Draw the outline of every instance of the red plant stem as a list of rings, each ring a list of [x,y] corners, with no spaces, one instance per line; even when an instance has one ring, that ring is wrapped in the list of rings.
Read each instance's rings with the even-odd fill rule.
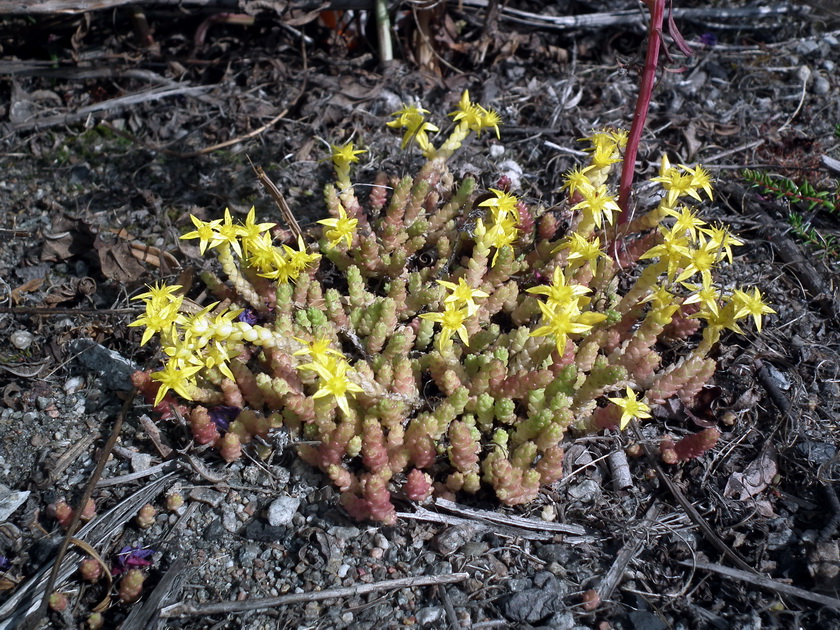
[[[635,164],[638,148],[646,121],[656,76],[665,8],[665,0],[645,0],[651,12],[651,18],[649,26],[649,36],[644,67],[633,119],[627,142],[622,168],[618,204],[622,211],[618,223],[626,223],[631,219],[628,206],[635,170]]]

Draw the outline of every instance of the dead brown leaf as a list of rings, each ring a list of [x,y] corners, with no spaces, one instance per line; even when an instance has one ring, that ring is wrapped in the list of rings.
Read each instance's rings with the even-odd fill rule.
[[[743,472],[731,473],[723,493],[725,497],[735,498],[740,501],[744,501],[764,491],[770,484],[778,471],[776,455],[774,451],[767,449],[761,453],[759,457],[748,464]]]
[[[62,214],[54,219],[50,231],[44,234],[44,244],[41,254],[41,260],[53,262],[63,262],[75,256],[89,252],[93,245],[95,238],[95,233],[86,222]]]
[[[19,304],[22,298],[24,293],[37,291],[44,284],[44,277],[39,277],[37,278],[33,278],[27,282],[11,290],[11,296],[12,300],[15,304]]]
[[[108,233],[102,233],[97,236],[92,246],[97,254],[103,275],[107,278],[122,283],[130,283],[135,282],[145,274],[146,270],[137,260],[129,243]]]

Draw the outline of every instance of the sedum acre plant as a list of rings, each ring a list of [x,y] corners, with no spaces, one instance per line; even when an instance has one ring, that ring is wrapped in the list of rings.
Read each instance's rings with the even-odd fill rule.
[[[415,501],[490,486],[505,505],[532,502],[541,487],[562,477],[564,435],[625,428],[632,419],[649,419],[655,407],[676,396],[688,405],[716,370],[710,353],[726,328],[741,334],[740,321],[751,317],[760,331],[763,314],[772,313],[757,289],[724,290],[713,282],[715,267],[732,260],[732,248],[742,243],[723,226],[706,224],[695,212],[696,203],[713,195],[709,176],[701,167],[673,166],[664,156],[656,180],[663,189],[658,205],[631,221],[618,222],[613,170],[620,164],[627,134],[611,129],[590,136],[590,161],[567,174],[564,186],[573,218],[568,232],[560,233],[558,216],[517,198],[505,178],[485,192],[471,178],[456,183],[446,163],[471,133],[499,132],[499,115],[471,101],[466,91],[452,116],[453,130],[439,147],[430,135],[440,131],[419,107],[403,106],[388,125],[403,132],[402,147],[416,143],[426,160],[416,175],[399,179],[380,174],[366,200],[358,197],[350,171],[363,152],[350,143],[331,147],[336,183],[324,188],[329,216],[308,239],[256,221],[253,208],[241,224],[229,215],[206,222],[193,217],[194,229],[181,238],[197,240],[201,252],[215,254],[227,281],[206,270],[201,277],[216,300],[195,312],[186,313],[178,285],[157,285],[141,296],[147,312],[131,325],[145,327],[142,344],[157,335],[167,359],[160,371],[135,374],[135,383],[165,415],[177,408],[189,422],[195,442],[215,445],[225,460],[235,460],[244,445],[283,426],[298,440],[299,456],[325,472],[342,493],[342,503],[354,518],[395,522],[394,493]],[[706,432],[686,447],[668,446],[673,460],[695,456],[714,446],[717,435]],[[660,351],[662,339],[682,339],[676,359],[666,363]]]

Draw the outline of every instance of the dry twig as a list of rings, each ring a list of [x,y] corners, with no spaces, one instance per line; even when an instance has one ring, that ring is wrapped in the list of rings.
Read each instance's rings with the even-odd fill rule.
[[[588,534],[587,530],[582,526],[570,524],[549,522],[508,515],[496,512],[465,507],[448,500],[437,498],[434,503],[439,508],[474,519],[502,524],[511,527],[529,530],[562,534],[569,534],[583,536]]]
[[[654,501],[648,509],[643,519],[636,528],[629,524],[627,529],[632,529],[630,536],[617,555],[611,567],[604,575],[597,589],[602,601],[610,599],[613,593],[620,582],[629,563],[639,552],[649,531],[658,518],[661,508],[659,501]]]
[[[691,519],[700,529],[707,541],[741,570],[747,573],[756,573],[755,569],[751,567],[727,545],[721,539],[687,498],[662,467],[644,439],[635,420],[630,422],[638,442],[643,446],[649,463],[656,469],[658,477],[665,485],[683,509]]]
[[[254,598],[241,601],[222,602],[200,606],[187,603],[179,603],[163,608],[160,615],[163,618],[187,617],[237,613],[272,608],[294,604],[351,597],[382,591],[457,583],[465,580],[470,576],[467,572],[433,576],[420,576],[381,581],[369,584],[361,584],[350,587],[338,588],[309,593],[293,594],[267,598]]]
[[[711,571],[730,578],[741,581],[782,594],[792,596],[822,605],[840,612],[840,599],[812,592],[762,576],[753,572],[743,571],[716,564],[694,561],[678,561],[681,565],[692,568]]]
[[[87,542],[91,547],[96,548],[102,545],[130,519],[134,517],[141,506],[147,503],[160,493],[166,485],[170,483],[173,472],[151,481],[134,493],[103,514],[96,517],[76,533],[75,538]],[[47,565],[34,574],[26,583],[18,588],[0,607],[0,627],[13,628],[24,628],[24,616],[35,611],[41,598],[48,595],[53,591],[44,589],[51,565]],[[81,555],[74,551],[70,551],[60,564],[54,588],[70,577],[77,569],[77,565]],[[4,627],[2,622],[9,622]]]

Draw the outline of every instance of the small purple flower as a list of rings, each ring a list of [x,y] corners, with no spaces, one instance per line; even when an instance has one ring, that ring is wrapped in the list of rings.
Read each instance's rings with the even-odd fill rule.
[[[535,281],[542,285],[546,285],[551,283],[551,278],[548,276],[542,273],[538,270],[534,270],[533,274]]]
[[[717,39],[714,33],[703,33],[699,38],[700,43],[708,47],[714,47],[717,43]]]
[[[0,571],[6,571],[11,568],[11,563],[7,557],[3,555],[0,555]]]
[[[254,310],[250,309],[246,309],[241,312],[237,318],[239,322],[247,323],[249,325],[253,326],[259,322],[259,318],[257,314]]]
[[[210,409],[209,412],[210,417],[220,431],[227,431],[231,422],[235,420],[242,410],[234,406],[217,406]]]
[[[156,551],[151,548],[145,548],[129,546],[125,546],[118,553],[113,567],[111,572],[114,576],[118,575],[131,568],[140,567],[144,567],[152,565],[151,557]]]

